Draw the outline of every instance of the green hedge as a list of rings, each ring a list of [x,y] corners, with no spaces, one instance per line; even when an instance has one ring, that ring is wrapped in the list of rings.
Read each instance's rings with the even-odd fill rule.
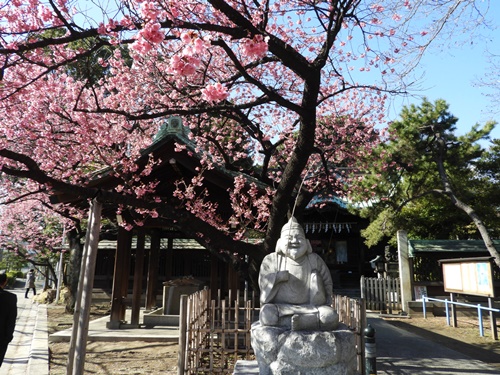
[[[19,277],[23,277],[23,275],[22,271],[7,271],[6,274],[8,279],[7,283],[7,287],[12,287],[14,284],[18,276]]]

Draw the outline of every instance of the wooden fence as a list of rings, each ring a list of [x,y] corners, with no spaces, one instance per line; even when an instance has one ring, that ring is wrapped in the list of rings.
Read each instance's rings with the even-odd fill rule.
[[[258,310],[254,305],[255,297],[249,298],[245,294],[241,300],[239,292],[233,297],[230,292],[227,298],[221,298],[220,292],[213,299],[209,290],[205,289],[187,297],[183,296],[181,303],[181,311],[178,374],[183,375],[198,374],[202,375],[217,374],[231,374],[235,363],[239,359],[254,359],[250,340],[251,323],[258,319]],[[183,319],[182,315],[186,315],[185,324],[183,328]]]
[[[240,359],[254,359],[254,355],[250,340],[251,324],[257,320],[259,309],[255,304],[256,298],[254,294],[249,298],[245,293],[241,299],[239,293],[221,299],[220,292],[213,299],[209,290],[205,289],[189,296],[182,296],[181,300],[178,375],[187,375],[232,374],[236,361]],[[340,321],[348,326],[356,335],[358,362],[358,371],[364,374],[364,354],[363,331],[366,326],[366,315],[363,300],[334,295],[332,306],[339,312]]]
[[[367,278],[363,276],[361,278],[361,298],[366,302],[366,309],[384,312],[391,314],[402,310],[400,280],[399,278]]]
[[[356,299],[345,296],[333,295],[333,300],[332,305],[339,315],[339,321],[347,325],[349,329],[355,333],[356,337],[357,363],[357,369],[360,374],[365,374],[365,359],[364,330],[366,327],[366,309],[364,299]]]

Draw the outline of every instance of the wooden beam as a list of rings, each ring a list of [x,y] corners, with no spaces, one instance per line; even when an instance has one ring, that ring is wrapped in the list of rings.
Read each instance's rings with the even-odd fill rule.
[[[132,308],[131,323],[134,327],[139,325],[139,320],[141,304],[142,288],[142,284],[144,267],[145,247],[145,234],[143,230],[140,230],[137,236],[136,255],[135,263],[133,284],[132,303]]]

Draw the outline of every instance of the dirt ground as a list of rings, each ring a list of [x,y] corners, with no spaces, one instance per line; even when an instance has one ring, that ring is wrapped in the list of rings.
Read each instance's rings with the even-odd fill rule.
[[[159,342],[155,343],[136,341],[127,342],[92,342],[87,345],[87,351],[85,369],[85,374],[108,374],[113,375],[154,374],[172,375],[177,374],[177,344]],[[500,368],[500,341],[493,341],[488,318],[484,319],[484,337],[480,337],[477,318],[458,318],[458,327],[447,326],[445,317],[429,317],[425,319],[418,317],[411,318],[385,318],[389,323],[428,338],[469,356]],[[69,343],[49,343],[50,357],[50,375],[59,375],[66,374],[66,365]],[[48,322],[49,334],[59,330],[67,329],[71,327],[73,316],[64,312],[64,307],[55,305],[48,305]],[[109,314],[109,307],[105,305],[96,305],[92,307],[91,320],[96,319]]]
[[[85,363],[85,374],[134,375],[144,374],[153,375],[177,375],[177,353],[178,345],[175,343],[132,341],[125,342],[91,342],[87,344],[87,351]],[[49,343],[50,361],[50,375],[66,375],[67,358],[69,350],[69,342],[60,342],[56,343]],[[48,326],[49,334],[70,328],[73,322],[73,315],[66,313],[64,306],[48,305]],[[91,321],[109,314],[109,307],[105,305],[93,305],[91,311]]]

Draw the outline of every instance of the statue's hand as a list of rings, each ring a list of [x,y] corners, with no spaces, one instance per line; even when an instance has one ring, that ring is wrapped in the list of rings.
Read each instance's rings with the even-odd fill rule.
[[[281,283],[279,282],[284,282],[289,280],[289,272],[286,270],[282,271],[277,272],[276,278],[276,282]]]

